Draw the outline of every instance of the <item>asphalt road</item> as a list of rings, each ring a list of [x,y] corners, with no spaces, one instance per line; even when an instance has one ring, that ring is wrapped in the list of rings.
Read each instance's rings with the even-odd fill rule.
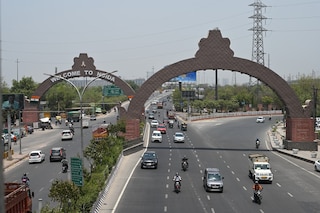
[[[312,164],[302,161],[268,150],[266,145],[267,137],[266,133],[272,122],[257,124],[254,117],[241,118],[228,118],[194,122],[188,125],[188,130],[186,134],[186,142],[182,144],[173,143],[173,135],[177,128],[169,129],[163,137],[163,143],[149,143],[148,149],[157,151],[159,161],[158,169],[142,169],[136,167],[115,212],[119,213],[126,212],[202,212],[292,212],[320,212],[319,198],[320,194],[320,174],[314,171]],[[262,205],[252,204],[252,181],[248,176],[248,153],[262,152],[270,157],[274,180],[272,184],[264,184]],[[224,177],[224,193],[209,193],[204,190],[202,183],[203,170],[208,167],[218,167]],[[172,176],[178,171],[182,178],[182,191],[178,195],[173,190]],[[181,159],[185,154],[189,159],[189,170],[185,172],[181,171]],[[259,138],[262,142],[259,151],[255,149],[255,138]]]
[[[57,179],[64,180],[71,179],[70,174],[70,164],[68,173],[61,173],[61,162],[50,162],[49,160],[50,148],[63,146],[66,150],[67,158],[70,163],[70,157],[79,157],[81,152],[80,129],[80,122],[74,122],[75,134],[73,140],[61,141],[61,133],[63,129],[69,129],[64,123],[53,128],[53,129],[44,131],[38,130],[33,134],[22,139],[22,154],[26,154],[27,150],[36,150],[40,149],[46,153],[46,159],[44,162],[37,164],[29,164],[27,158],[24,160],[19,162],[5,170],[4,174],[5,182],[21,182],[21,176],[26,172],[30,180],[30,185],[32,190],[35,194],[33,201],[33,211],[38,210],[39,203],[39,199],[42,199],[42,206],[44,206],[51,201],[51,207],[56,205],[54,202],[53,204],[48,196],[52,182]],[[91,127],[92,124],[102,123],[104,119],[108,123],[116,121],[116,115],[112,113],[106,116],[97,117],[97,121],[90,121],[90,125],[88,129],[83,129],[84,143],[85,148],[87,146],[92,138]],[[84,159],[84,165],[89,168],[88,162]],[[16,147],[20,145],[12,145]]]

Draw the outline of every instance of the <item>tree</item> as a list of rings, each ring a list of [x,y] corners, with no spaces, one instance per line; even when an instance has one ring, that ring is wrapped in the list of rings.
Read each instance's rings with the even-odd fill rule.
[[[75,209],[76,205],[77,202],[80,196],[80,191],[79,189],[73,182],[60,180],[56,180],[52,183],[48,197],[50,197],[53,202],[59,202],[59,205],[60,209],[67,210],[70,206],[70,209]]]
[[[23,94],[28,97],[30,98],[30,97],[34,91],[35,91],[38,86],[38,83],[34,82],[32,78],[33,77],[24,77],[19,81],[13,80],[12,83],[13,86],[11,87],[10,92],[13,93],[18,93]]]

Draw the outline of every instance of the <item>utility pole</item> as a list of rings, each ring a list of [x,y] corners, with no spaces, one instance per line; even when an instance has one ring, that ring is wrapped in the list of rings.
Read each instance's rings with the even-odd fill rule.
[[[17,66],[17,83],[18,81],[18,73],[19,69],[18,64],[19,64],[19,60],[18,59],[16,60]]]

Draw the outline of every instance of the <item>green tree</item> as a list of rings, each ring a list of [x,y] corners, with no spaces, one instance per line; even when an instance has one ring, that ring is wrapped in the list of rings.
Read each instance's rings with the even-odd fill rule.
[[[36,89],[38,87],[38,83],[34,82],[35,81],[31,78],[33,77],[24,77],[19,81],[13,80],[12,83],[13,86],[11,87],[10,92],[13,93],[19,93],[23,94],[28,97],[30,98],[32,94]]]

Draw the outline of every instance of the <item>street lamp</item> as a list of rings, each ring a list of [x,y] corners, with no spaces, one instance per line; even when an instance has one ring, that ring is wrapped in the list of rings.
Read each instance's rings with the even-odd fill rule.
[[[85,91],[91,83],[99,78],[106,76],[106,75],[114,73],[118,71],[119,70],[116,70],[109,73],[107,73],[97,76],[87,83],[83,88],[81,92],[81,94],[79,90],[74,83],[67,79],[61,76],[57,75],[48,74],[44,73],[44,75],[48,75],[49,76],[58,78],[62,80],[64,80],[71,84],[76,90],[79,97],[80,103],[80,115],[81,113],[80,120],[80,130],[81,134],[80,138],[81,142],[81,151],[80,156],[82,160],[83,156],[83,125],[82,121],[83,101],[82,102],[83,95]]]

